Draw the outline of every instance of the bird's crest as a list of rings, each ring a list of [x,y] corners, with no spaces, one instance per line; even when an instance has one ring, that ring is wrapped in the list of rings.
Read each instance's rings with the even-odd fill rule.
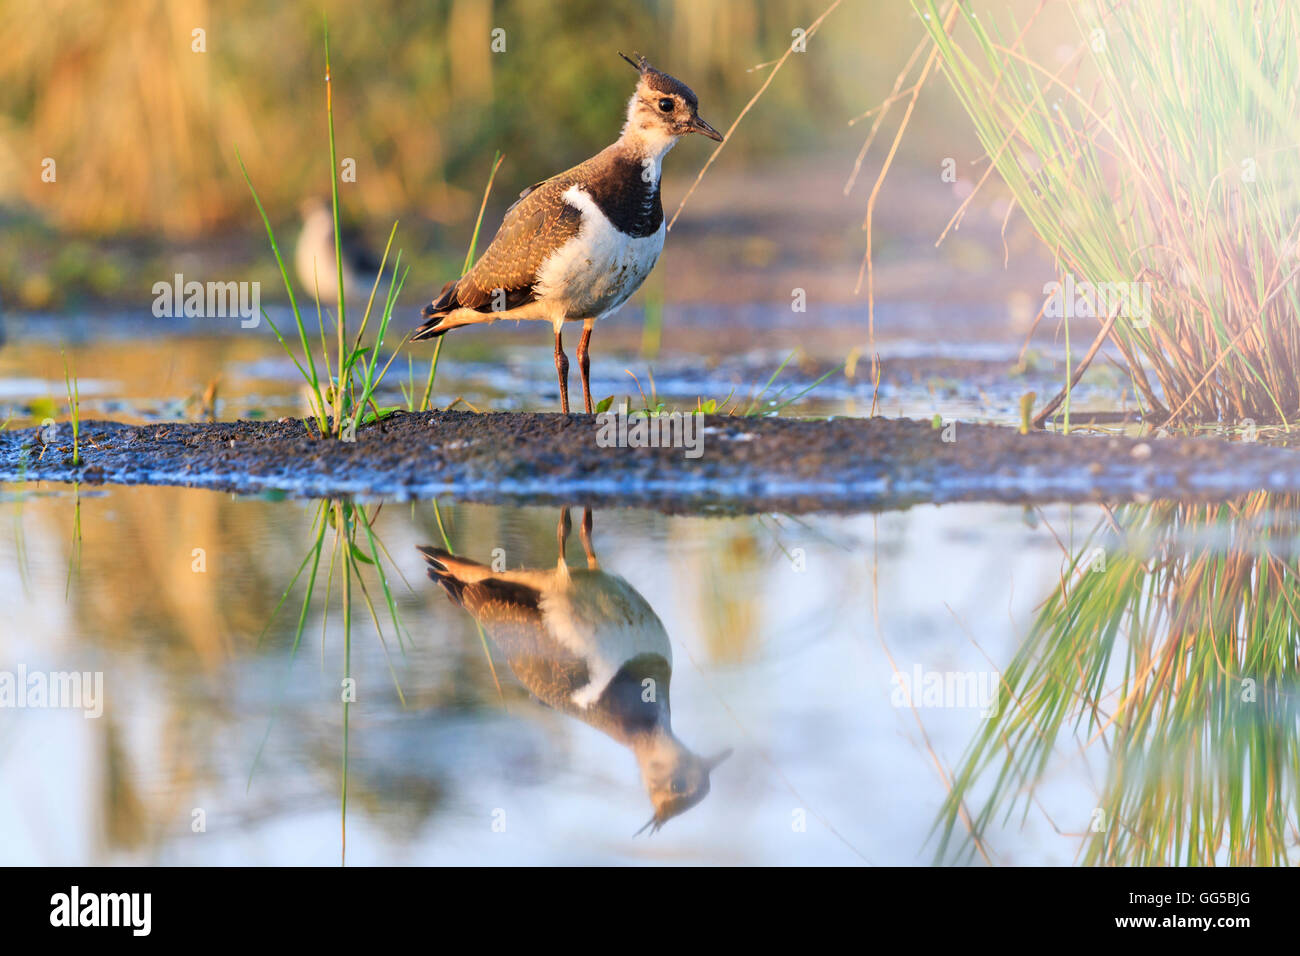
[[[643,54],[635,53],[630,57],[619,50],[619,56],[636,69],[641,77],[641,82],[647,84],[649,88],[659,92],[678,95],[694,110],[698,107],[698,99],[694,91],[676,78],[652,66]]]
[[[655,70],[649,63],[645,56],[638,53],[634,53],[635,59],[626,55],[622,51],[618,51],[618,55],[622,58],[641,74],[648,72]]]

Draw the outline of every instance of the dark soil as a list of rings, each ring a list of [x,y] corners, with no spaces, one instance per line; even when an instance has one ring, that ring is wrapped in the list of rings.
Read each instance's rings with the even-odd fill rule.
[[[688,459],[680,448],[599,448],[594,416],[522,413],[435,412],[396,415],[361,429],[354,443],[312,440],[301,421],[128,425],[95,420],[81,424],[82,465],[71,464],[70,428],[60,424],[56,441],[44,446],[36,429],[0,432],[0,480],[179,485],[248,493],[281,492],[298,496],[364,495],[406,499],[448,495],[465,500],[643,506],[669,511],[792,512],[875,510],[926,502],[986,500],[1022,502],[1223,497],[1252,490],[1300,491],[1300,456],[1288,450],[1208,439],[1153,440],[1018,433],[1015,429],[958,422],[946,433],[927,422],[883,418],[812,421],[707,416],[701,457]]]

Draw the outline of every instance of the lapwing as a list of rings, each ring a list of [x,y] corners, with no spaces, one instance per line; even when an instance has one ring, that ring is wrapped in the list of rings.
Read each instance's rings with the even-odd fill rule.
[[[662,623],[644,598],[621,576],[601,571],[591,544],[591,512],[585,511],[580,533],[588,567],[571,569],[564,558],[571,518],[565,508],[558,527],[559,558],[554,568],[494,572],[492,568],[433,547],[419,547],[428,562],[428,575],[481,624],[522,684],[544,705],[583,721],[633,750],[655,813],[642,829],[658,830],[666,821],[700,802],[709,793],[711,770],[730,754],[730,750],[704,760],[675,738],[670,722],[669,689],[672,667],[671,645]]]
[[[476,264],[462,278],[447,283],[423,313],[425,320],[412,339],[430,339],[462,326],[505,319],[530,319],[551,322],[554,333],[554,355],[563,413],[568,413],[568,359],[562,347],[562,326],[565,321],[583,321],[583,332],[577,351],[586,412],[591,413],[589,342],[594,321],[617,310],[642,284],[662,252],[666,232],[660,189],[663,158],[682,136],[697,132],[721,143],[723,136],[699,116],[697,95],[679,80],[651,66],[643,55],[634,60],[620,53],[640,74],[619,140],[583,163],[524,190],[508,210],[499,231]]]
[[[332,208],[328,200],[316,196],[303,201],[300,207],[303,224],[295,250],[295,266],[299,280],[309,299],[315,300],[318,288],[320,304],[337,303],[339,295]],[[341,229],[344,291],[348,302],[362,298],[370,293],[381,261],[365,242],[360,232],[344,223]]]

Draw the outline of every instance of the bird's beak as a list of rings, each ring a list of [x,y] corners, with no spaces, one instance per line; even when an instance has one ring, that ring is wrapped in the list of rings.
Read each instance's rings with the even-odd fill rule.
[[[710,772],[730,756],[732,755],[733,751],[730,747],[712,757],[704,760],[706,772]]]
[[[691,125],[692,131],[701,133],[711,139],[720,142],[724,140],[723,135],[697,115],[692,118]]]

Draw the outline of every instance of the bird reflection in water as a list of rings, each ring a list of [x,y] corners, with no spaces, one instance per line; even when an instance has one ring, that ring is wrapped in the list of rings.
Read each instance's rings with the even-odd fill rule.
[[[585,508],[579,534],[586,557],[586,568],[570,568],[564,557],[571,524],[568,507],[564,509],[557,530],[559,557],[555,567],[501,572],[434,547],[421,547],[431,578],[441,584],[452,599],[481,623],[489,637],[502,650],[515,677],[542,703],[591,725],[633,750],[655,813],[642,829],[658,830],[665,822],[700,802],[710,791],[710,772],[731,753],[729,749],[707,760],[692,752],[672,733],[668,692],[672,669],[671,644],[660,620],[643,597],[623,577],[601,570],[591,544],[592,512]]]

